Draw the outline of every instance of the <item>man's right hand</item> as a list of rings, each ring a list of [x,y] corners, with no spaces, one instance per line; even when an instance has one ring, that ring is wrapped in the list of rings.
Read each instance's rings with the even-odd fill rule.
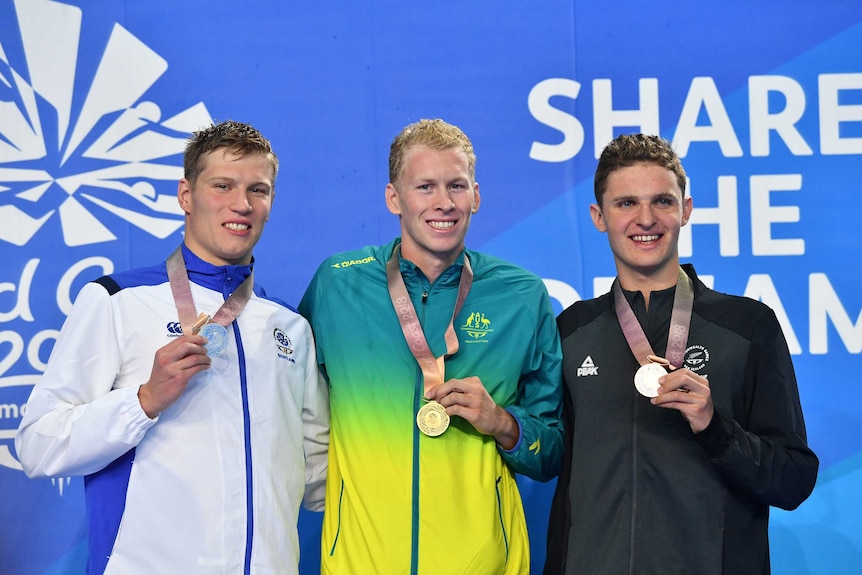
[[[210,367],[211,361],[204,346],[206,338],[199,335],[183,335],[159,349],[155,355],[150,379],[138,389],[138,397],[142,408],[149,418],[154,418],[178,399],[185,389],[192,376]]]

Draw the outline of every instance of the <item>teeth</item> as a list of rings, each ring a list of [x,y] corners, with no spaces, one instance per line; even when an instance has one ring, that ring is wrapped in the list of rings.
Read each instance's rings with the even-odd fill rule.
[[[246,230],[250,227],[246,224],[232,223],[225,223],[224,226],[228,229],[234,231],[242,231]]]
[[[657,241],[660,236],[658,235],[640,235],[636,236],[632,236],[632,239],[637,242],[650,242]]]
[[[429,221],[430,226],[436,229],[448,229],[454,226],[455,222],[451,221]]]

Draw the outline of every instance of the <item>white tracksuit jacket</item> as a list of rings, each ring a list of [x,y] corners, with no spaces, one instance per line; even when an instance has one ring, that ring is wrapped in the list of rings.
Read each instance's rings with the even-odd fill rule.
[[[318,374],[312,335],[306,320],[284,304],[267,298],[259,285],[237,320],[228,327],[229,345],[221,356],[213,359],[210,368],[194,376],[179,400],[151,421],[142,410],[136,392],[150,377],[155,352],[182,333],[164,265],[104,277],[83,287],[54,347],[46,372],[34,388],[16,438],[16,450],[26,473],[31,477],[84,475],[90,528],[88,574],[161,575],[297,574],[299,549],[297,518],[301,501],[310,509],[322,510],[328,440],[328,391]],[[250,273],[250,266],[211,266],[182,246],[197,311],[213,315],[227,297]]]

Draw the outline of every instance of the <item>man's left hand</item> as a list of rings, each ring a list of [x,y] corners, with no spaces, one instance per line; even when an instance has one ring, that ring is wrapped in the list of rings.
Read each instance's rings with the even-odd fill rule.
[[[660,387],[658,396],[651,399],[652,404],[660,407],[676,409],[681,412],[694,433],[698,433],[707,427],[711,421],[714,413],[714,407],[708,380],[687,369],[676,369],[668,374],[659,378]]]

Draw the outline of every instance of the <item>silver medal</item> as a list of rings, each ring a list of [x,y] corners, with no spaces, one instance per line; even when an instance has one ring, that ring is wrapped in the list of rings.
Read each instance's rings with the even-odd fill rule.
[[[646,397],[656,397],[659,393],[658,391],[660,386],[658,379],[668,373],[666,369],[659,363],[650,363],[640,367],[637,371],[634,378],[634,383],[637,391]]]

